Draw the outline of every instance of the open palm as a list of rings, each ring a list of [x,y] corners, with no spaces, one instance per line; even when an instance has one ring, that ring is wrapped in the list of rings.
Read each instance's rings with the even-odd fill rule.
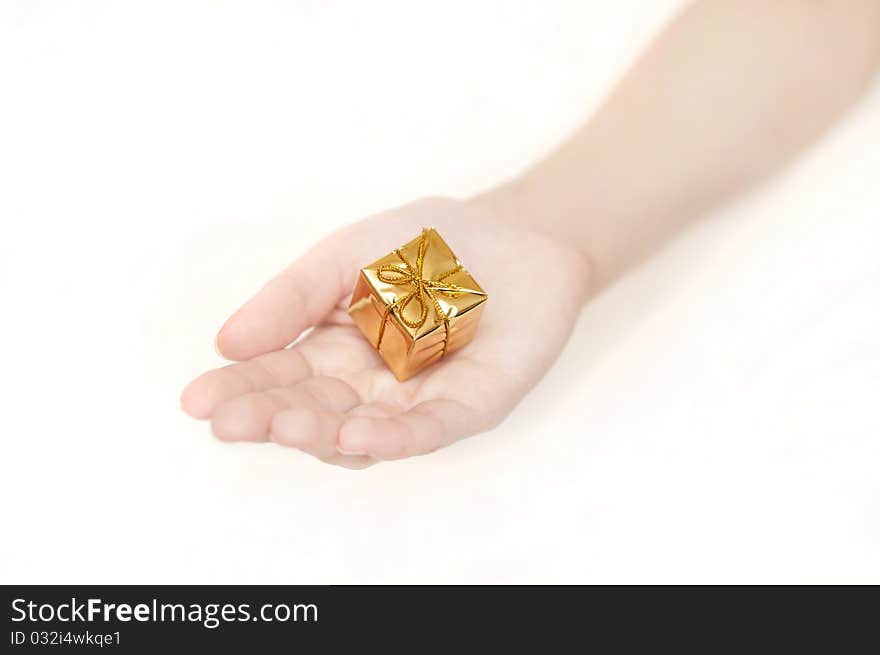
[[[216,338],[219,352],[238,363],[207,372],[189,384],[182,394],[182,408],[195,418],[210,419],[216,437],[230,441],[270,441],[300,449],[330,463],[358,469],[378,461],[427,453],[498,424],[552,364],[568,337],[585,293],[588,266],[577,250],[538,231],[508,225],[483,206],[441,198],[424,200],[373,216],[329,236],[272,281],[228,320]],[[399,383],[347,314],[348,302],[359,268],[419,234],[423,227],[436,227],[490,296],[474,341],[407,381]],[[305,330],[315,328],[291,345]]]

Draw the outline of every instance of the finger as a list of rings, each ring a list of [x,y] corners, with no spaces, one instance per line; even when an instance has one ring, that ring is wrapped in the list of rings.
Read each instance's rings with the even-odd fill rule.
[[[353,456],[336,454],[337,455],[324,459],[326,463],[354,470],[364,469],[377,463],[375,459],[367,456]]]
[[[344,414],[340,411],[329,411],[321,407],[316,407],[299,405],[276,413],[271,420],[269,438],[280,445],[297,448],[320,459],[326,460],[339,454],[336,449],[336,443],[339,430],[344,420]]]
[[[316,324],[337,305],[341,298],[351,291],[357,269],[352,262],[351,239],[343,233],[337,233],[323,240],[305,255],[272,280],[228,319],[217,335],[216,342],[217,348],[225,357],[235,360],[244,360],[288,345],[307,328]]]
[[[346,419],[343,424],[359,417],[373,419],[387,419],[393,416],[399,415],[402,411],[400,407],[392,404],[380,401],[373,401],[354,406],[347,414]],[[340,440],[341,433],[337,433],[337,438],[336,451],[343,456],[365,457],[369,457],[366,451],[362,449],[358,441],[347,440],[345,444]]]
[[[360,398],[351,387],[339,379],[327,377],[314,377],[291,387],[270,389],[264,391],[245,394],[224,402],[217,407],[212,416],[212,430],[219,439],[227,441],[264,441],[268,439],[273,418],[278,413],[294,407],[299,407],[314,411],[343,412],[360,403]]]
[[[349,417],[339,430],[338,450],[342,453],[367,455],[376,459],[396,459],[429,453],[468,435],[484,430],[487,426],[476,411],[459,401],[443,399],[436,399],[418,404],[407,411],[386,417],[362,415]]]
[[[181,406],[184,411],[195,418],[207,419],[220,404],[235,397],[248,393],[266,390],[276,387],[289,386],[306,378],[312,374],[310,364],[297,349],[285,349],[260,356],[248,361],[234,364],[207,372],[189,384],[184,390],[181,396]]]
[[[331,412],[318,408],[314,409],[300,406],[281,411],[274,416],[271,422],[269,438],[280,445],[296,448],[314,456],[326,463],[354,470],[366,468],[376,463],[374,458],[361,454],[347,454],[339,453],[336,447],[339,429],[346,415],[341,412]]]

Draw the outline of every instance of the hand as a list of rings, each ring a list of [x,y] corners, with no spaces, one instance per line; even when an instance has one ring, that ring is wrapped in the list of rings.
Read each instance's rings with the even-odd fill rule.
[[[464,437],[485,431],[500,423],[554,361],[568,337],[586,293],[589,267],[580,251],[537,230],[505,222],[498,212],[483,205],[444,199],[427,199],[373,216],[330,235],[264,287],[226,322],[216,338],[219,352],[238,363],[204,373],[183,391],[182,408],[195,418],[210,419],[215,436],[225,441],[269,441],[300,449],[330,463],[358,469],[378,461],[428,453]],[[346,313],[358,270],[421,232],[422,227],[436,227],[490,297],[473,341],[407,381],[399,383]],[[315,328],[288,348],[306,329]]]

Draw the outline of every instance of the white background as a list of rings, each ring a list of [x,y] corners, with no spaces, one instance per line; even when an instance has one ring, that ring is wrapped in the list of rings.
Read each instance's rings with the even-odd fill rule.
[[[178,409],[178,392],[191,377],[219,363],[211,341],[221,322],[260,284],[332,227],[423,194],[469,195],[515,173],[584,120],[638,51],[674,12],[679,2],[207,2],[21,2],[0,6],[0,407],[0,582],[196,583],[527,582],[880,582],[880,256],[880,91],[876,90],[805,158],[757,192],[703,222],[589,306],[558,365],[500,428],[433,455],[352,473],[275,446],[222,445]]]

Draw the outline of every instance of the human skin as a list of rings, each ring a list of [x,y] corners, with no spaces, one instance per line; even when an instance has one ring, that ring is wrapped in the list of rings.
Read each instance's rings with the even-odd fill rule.
[[[327,462],[352,468],[427,453],[498,425],[552,365],[567,340],[583,303],[690,219],[771,174],[817,138],[858,98],[880,61],[880,0],[776,0],[707,0],[690,6],[662,33],[620,83],[601,109],[571,138],[520,177],[470,200],[428,198],[375,215],[331,234],[275,278],[227,320],[215,339],[218,352],[236,363],[203,374],[187,386],[180,401],[191,416],[210,420],[214,435],[225,441],[269,441],[301,450]],[[348,300],[360,267],[418,234],[423,226],[436,227],[491,296],[473,342],[405,382],[398,382],[347,315]],[[536,297],[555,309],[551,322],[522,300]]]

